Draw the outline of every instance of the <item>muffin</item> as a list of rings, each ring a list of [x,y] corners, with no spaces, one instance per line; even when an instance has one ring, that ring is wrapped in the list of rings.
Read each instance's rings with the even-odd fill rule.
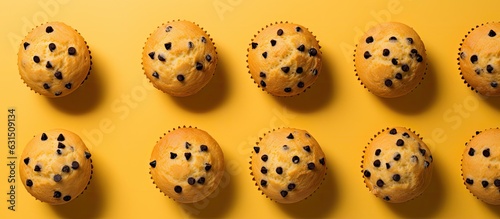
[[[314,84],[320,74],[322,65],[322,55],[319,44],[314,35],[306,28],[300,25],[291,23],[275,23],[262,29],[255,37],[252,41],[248,50],[248,66],[251,76],[258,86],[272,95],[277,96],[293,96],[301,93]]]
[[[60,22],[49,22],[35,28],[23,39],[18,52],[18,67],[20,75],[26,85],[31,88],[35,92],[50,98],[65,96],[75,91],[86,79],[90,72],[92,63],[89,49],[84,39],[76,30],[65,24]]]
[[[467,86],[479,93],[486,96],[500,96],[500,90],[499,86],[500,80],[500,36],[496,35],[500,32],[500,23],[488,23],[472,29],[466,37],[462,41],[458,60],[461,72],[462,78]]]
[[[215,46],[207,33],[195,23],[188,21],[171,21],[161,26],[149,36],[143,50],[142,61],[144,72],[154,86],[158,89],[173,96],[183,97],[192,95],[200,91],[203,87],[209,83],[215,72],[218,59]]]
[[[323,181],[326,174],[327,167],[325,161],[325,155],[317,141],[307,131],[291,128],[282,128],[268,133],[261,139],[253,149],[251,160],[251,174],[254,178],[255,184],[267,197],[279,203],[295,203],[307,198],[317,190]]]
[[[355,68],[358,78],[363,86],[375,95],[386,98],[393,98],[403,96],[409,93],[418,86],[423,79],[426,71],[427,63],[426,51],[423,43],[418,34],[411,28],[405,24],[393,22],[379,24],[369,29],[361,39],[357,45],[355,52]]]
[[[422,194],[431,182],[433,163],[433,158],[429,149],[419,136],[412,131],[402,127],[396,127],[392,128],[387,128],[378,133],[371,141],[365,149],[361,166],[364,180],[367,187],[375,196],[392,203],[400,203],[408,201]]]
[[[200,129],[184,126],[169,132],[162,137],[157,143],[154,148],[150,160],[150,173],[155,184],[164,194],[178,202],[183,203],[192,203],[200,201],[209,196],[218,186],[224,174],[225,169],[223,152],[215,139],[211,137],[208,133]]]
[[[500,156],[500,131],[497,127],[480,132],[478,131],[475,136],[468,142],[462,156],[462,175],[466,188],[475,196],[479,199],[489,204],[496,205],[500,205],[500,167],[498,164],[498,159]]]
[[[23,151],[20,162],[20,178],[26,189],[32,196],[41,201],[54,205],[64,204],[74,199],[84,192],[92,177],[93,170],[91,154],[79,136],[72,132],[61,129],[55,129],[36,135],[26,146]]]

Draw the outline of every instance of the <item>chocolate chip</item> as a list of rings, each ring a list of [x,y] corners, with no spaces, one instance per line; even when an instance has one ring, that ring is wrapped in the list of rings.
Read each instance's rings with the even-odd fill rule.
[[[381,161],[377,159],[377,161],[376,159],[373,163],[374,166],[378,168],[379,166],[380,168],[381,162]]]
[[[182,187],[178,185],[177,184],[174,188],[174,191],[177,193],[181,193],[182,191]]]
[[[263,167],[261,169],[261,173],[263,174],[267,174],[268,171],[267,168]]]
[[[396,161],[399,161],[401,157],[402,156],[398,153],[392,158]]]
[[[187,181],[189,185],[194,185],[196,182],[195,178],[191,177],[189,177]]]
[[[304,82],[300,81],[299,83],[298,81],[297,87],[302,88],[305,86]]]
[[[40,172],[41,171],[41,167],[38,165],[37,164],[34,168],[35,173],[36,172]]]
[[[490,85],[491,87],[496,88],[498,85],[498,83],[496,82],[491,82]]]
[[[276,45],[276,39],[275,41],[274,39],[270,41],[271,45],[274,46]]]
[[[408,138],[411,136],[406,132],[405,131],[402,135],[403,137]]]
[[[47,90],[48,89],[50,89],[50,86],[46,83],[44,83],[43,86],[43,88]]]
[[[166,60],[163,55],[159,54],[158,57],[159,60],[163,62],[166,61]]]
[[[56,71],[54,74],[54,77],[59,80],[62,80],[63,78],[63,76],[61,72],[60,71]]]
[[[262,78],[265,78],[266,76],[267,75],[263,72],[260,72],[259,76]]]
[[[153,72],[152,76],[156,78],[159,78],[159,74],[155,71],[156,72]]]
[[[419,148],[419,150],[423,157],[424,155],[425,157],[426,151],[427,150]]]
[[[400,139],[398,139],[396,143],[397,146],[403,146],[404,144],[404,140]]]
[[[63,143],[59,142],[58,144],[58,148],[63,149],[66,147]]]
[[[65,83],[65,88],[70,89],[72,88],[72,84],[71,83],[67,83],[66,85]]]
[[[386,169],[390,169],[391,165],[388,163],[386,163]]]
[[[300,32],[302,30],[301,27],[296,27],[295,30],[296,28],[296,32]]]
[[[371,36],[370,36],[366,38],[365,41],[367,44],[372,43],[374,40],[375,39]]]
[[[309,162],[311,163],[307,163],[309,164],[307,165],[309,170],[311,170],[315,169],[315,164],[313,162]]]
[[[27,180],[26,181],[26,186],[31,187],[33,186],[33,181],[29,179]]]
[[[186,159],[186,160],[190,160],[190,159],[192,155],[191,153],[187,152],[185,153],[184,154],[184,155]]]
[[[386,85],[384,86],[391,87],[393,84],[392,80],[388,79],[386,79],[384,83]]]
[[[494,184],[496,187],[500,187],[500,180],[499,179],[495,179],[494,182]]]
[[[470,148],[468,154],[470,156],[474,156],[475,150],[476,149]]]
[[[69,47],[68,50],[68,54],[71,55],[75,55],[76,53],[76,49],[73,47]]]
[[[267,185],[267,181],[265,180],[261,180],[260,184],[262,187],[266,187]]]
[[[281,67],[281,69],[284,73],[288,73],[290,69],[289,67]]]
[[[166,32],[170,32],[172,28],[172,26],[167,26],[165,30]]]
[[[418,50],[414,49],[411,49],[410,53],[411,52],[413,54],[418,54]]]
[[[254,147],[255,154],[256,152],[258,154],[260,150],[260,147]]]
[[[62,172],[67,173],[71,172],[70,171],[70,167],[66,165],[64,167],[63,165]],[[156,166],[156,161],[155,164]]]
[[[53,26],[47,26],[46,29],[46,33],[50,33],[54,31],[55,30],[51,27]]]
[[[369,170],[365,170],[364,172],[364,176],[368,178],[371,176],[371,172],[370,174]]]
[[[289,87],[285,88],[284,91],[288,93],[292,91],[293,90]]]
[[[384,49],[383,52],[383,56],[389,56],[390,54],[390,50],[388,49]]]
[[[401,69],[405,72],[408,72],[410,69],[408,65],[407,64],[403,64],[405,65],[402,65]]]
[[[315,77],[318,73],[318,70],[317,69],[313,69],[312,72]]]
[[[489,157],[490,155],[490,149],[489,148],[484,150],[483,151],[483,156],[485,157]]]
[[[424,161],[424,168],[427,168],[430,164],[428,161]]]
[[[58,191],[54,191],[53,197],[56,198],[60,198],[62,195],[62,193]]]
[[[252,49],[255,49],[258,45],[258,43],[253,42],[251,43]]]
[[[488,34],[488,36],[492,37],[496,36],[496,32],[494,30],[490,30]]]
[[[151,52],[148,54],[151,59],[154,60],[154,58],[155,52]]]
[[[393,65],[398,65],[398,62],[396,58],[393,58],[391,61]]]
[[[58,135],[57,141],[64,141],[65,139],[64,135],[61,133]]]
[[[261,160],[265,162],[267,162],[268,158],[268,156],[264,154],[264,155],[261,156]]]
[[[172,46],[172,43],[170,42],[166,43],[165,42],[164,46],[166,50],[170,50]]]
[[[486,68],[488,73],[492,73],[494,69],[491,65],[487,65],[487,67]]]
[[[194,45],[190,40],[188,43],[188,48],[190,49],[194,47]]]
[[[85,156],[87,160],[88,159],[91,157],[91,153],[87,152],[85,152]]]
[[[290,183],[290,185],[289,183],[287,187],[289,191],[290,191],[294,189],[295,189],[296,185],[294,183]]]
[[[62,180],[62,176],[58,174],[56,174],[55,176],[54,174],[53,180],[56,182],[60,182]]]
[[[377,156],[379,156],[381,152],[381,149],[376,149],[375,154]]]
[[[478,56],[476,55],[472,55],[470,59],[470,60],[474,65],[478,60]]]
[[[418,157],[416,155],[412,155],[410,159],[412,163],[413,162],[418,162]]]
[[[41,138],[42,141],[44,141],[48,139],[48,136],[44,133],[42,133]]]
[[[177,156],[177,154],[172,152],[170,152],[170,157],[171,159],[175,159]]]
[[[206,39],[203,35],[201,38],[201,42],[204,43],[206,43]]]
[[[288,194],[288,192],[284,190],[283,189],[280,193],[283,198],[287,196]]]
[[[397,182],[400,181],[400,177],[401,178],[399,174],[394,174],[392,178],[393,180]]]
[[[178,77],[176,77],[178,81],[182,81],[181,82],[185,80],[185,79],[184,75],[180,74],[178,75],[176,76]]]
[[[185,142],[185,148],[188,149],[192,146],[191,145],[189,142]]]
[[[56,152],[58,155],[61,155],[62,153],[61,149],[57,149]]]
[[[71,200],[71,196],[67,195],[68,196],[64,196],[63,199],[65,201],[70,201]]]
[[[262,56],[265,58],[267,58],[267,52],[263,52],[265,53],[262,53]]]
[[[385,183],[384,182],[383,180],[379,179],[378,179],[376,183],[378,187],[383,187]]]
[[[391,41],[397,41],[397,38],[394,36],[392,36],[388,39]]]
[[[28,165],[30,160],[30,158],[28,157],[23,160],[26,165]]]
[[[156,166],[156,160],[154,160],[149,163],[151,167],[155,168]]]
[[[267,85],[263,79],[261,82],[260,80],[260,84],[262,87],[266,87]]]
[[[283,171],[282,167],[277,167],[276,169],[276,173],[280,175],[284,172]]]
[[[283,150],[288,150],[289,149],[287,145],[284,145],[282,146]]]
[[[423,57],[419,54],[416,55],[417,59],[416,57],[417,62],[422,62],[423,61]]]
[[[475,181],[469,178],[467,178],[466,181],[467,184],[473,185],[474,182]]]
[[[397,73],[395,76],[396,79],[401,80],[403,76],[402,75],[401,73]]]
[[[52,52],[56,49],[56,45],[54,43],[50,43],[48,47],[51,52]]]
[[[204,184],[205,182],[205,177],[200,177],[197,181],[198,184]]]
[[[205,171],[209,171],[212,167],[212,165],[208,163],[206,163],[205,166]]]
[[[33,60],[35,63],[39,63],[40,62],[40,58],[38,56],[34,56],[33,59]]]
[[[292,133],[290,133],[287,137],[287,139],[294,139],[294,137]]]
[[[284,33],[282,29],[278,29],[277,34],[279,36],[283,35],[283,33]]]
[[[210,54],[207,54],[205,57],[206,61],[209,62],[213,59],[212,58]]]
[[[367,59],[371,57],[371,56],[370,52],[366,51],[365,50],[364,57],[366,59]]]
[[[303,44],[301,45],[296,49],[302,52],[306,51],[305,50],[305,46]]]
[[[303,68],[302,67],[298,67],[296,70],[296,74],[297,73],[299,74],[303,72]]]
[[[196,69],[198,70],[202,70],[203,68],[203,67],[202,63],[197,62],[196,65]]]
[[[28,42],[24,42],[24,44],[23,44],[25,51],[27,48],[30,44]]]
[[[320,164],[325,165],[325,158],[320,158],[322,159],[319,159]]]
[[[413,44],[413,42],[414,42],[412,38],[407,38],[407,40],[409,44]]]
[[[79,163],[77,161],[73,161],[71,165],[71,168],[75,170],[79,168]]]
[[[310,146],[304,146],[303,149],[307,152],[311,152]]]
[[[298,156],[294,156],[292,159],[292,162],[295,164],[299,163],[300,159]]]
[[[204,145],[201,145],[200,147],[200,151],[204,152],[208,151],[208,146]]]
[[[314,48],[310,48],[309,51],[309,55],[312,56],[316,56],[317,54],[317,50]]]
[[[383,199],[386,201],[390,201],[390,197],[389,196],[385,196]]]
[[[397,134],[397,130],[394,128],[392,129],[388,132],[392,135],[396,135]]]
[[[485,188],[489,185],[488,181],[485,180],[484,179],[481,183],[483,187],[484,188]]]

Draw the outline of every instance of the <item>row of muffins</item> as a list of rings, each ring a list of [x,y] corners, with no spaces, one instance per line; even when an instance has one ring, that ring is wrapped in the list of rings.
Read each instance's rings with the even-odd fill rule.
[[[207,32],[194,23],[187,21],[172,21],[158,27],[148,38],[143,49],[142,62],[144,73],[157,89],[174,96],[190,96],[200,91],[211,79],[215,73],[218,59],[215,45]],[[254,37],[249,45],[247,59],[249,72],[257,86],[275,96],[292,96],[300,94],[313,85],[321,73],[322,63],[322,53],[316,37],[304,26],[290,23],[274,23],[263,28]],[[368,30],[358,43],[354,54],[355,72],[362,85],[375,95],[387,98],[404,96],[417,87],[423,79],[427,68],[427,57],[424,44],[416,31],[402,23],[391,22],[379,24]],[[89,75],[92,63],[89,48],[81,35],[75,30],[60,22],[50,22],[34,28],[21,43],[18,54],[18,66],[21,77],[32,90],[47,97],[60,97],[68,95],[80,86]],[[462,77],[467,86],[486,96],[500,96],[499,82],[500,56],[500,46],[499,39],[500,23],[488,23],[472,29],[461,43],[458,60]]]
[[[257,187],[265,196],[279,203],[296,203],[310,196],[319,188],[325,177],[327,169],[326,157],[319,144],[309,132],[294,128],[280,128],[267,133],[257,141],[252,151],[250,165],[250,172]],[[158,189],[170,198],[180,203],[193,203],[203,200],[216,190],[224,174],[225,168],[223,151],[215,139],[202,129],[184,126],[173,129],[160,138],[154,147],[149,162],[151,179]],[[420,136],[410,129],[402,127],[384,128],[373,137],[363,151],[361,171],[365,183],[370,192],[387,202],[400,203],[414,199],[423,193],[431,182],[433,165],[433,155]],[[58,129],[48,131],[35,136],[24,149],[21,157],[20,176],[27,191],[38,200],[51,204],[65,204],[83,193],[92,178],[93,168],[91,154],[79,136],[67,130]],[[467,144],[462,156],[462,174],[465,186],[477,198],[489,204],[500,205],[500,168],[495,162],[500,153],[500,129],[494,128],[477,132]]]

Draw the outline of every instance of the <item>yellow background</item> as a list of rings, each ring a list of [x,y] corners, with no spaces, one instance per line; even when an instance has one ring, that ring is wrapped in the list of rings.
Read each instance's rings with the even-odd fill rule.
[[[474,25],[498,20],[498,2],[493,0],[457,1],[448,0],[436,1],[426,0],[336,1],[209,0],[205,1],[185,0],[132,1],[18,0],[0,2],[0,61],[2,69],[0,79],[0,201],[0,218],[142,218],[146,217],[167,218],[384,218],[408,217],[441,218],[500,218],[500,208],[481,203],[466,190],[461,177],[460,162],[465,143],[478,130],[499,126],[500,98],[483,98],[466,87],[460,77],[456,58],[460,41]],[[17,109],[17,157],[34,134],[53,128],[63,128],[74,131],[82,137],[93,153],[94,177],[87,191],[77,199],[63,206],[51,206],[37,201],[27,193],[18,178],[16,212],[7,210],[8,175],[7,156],[7,110],[10,106]],[[289,126],[308,130],[320,143],[327,157],[328,174],[323,184],[315,194],[303,202],[289,205],[276,204],[258,192],[248,169],[252,145],[265,131],[281,126]],[[225,154],[227,173],[218,191],[205,202],[183,206],[163,196],[150,179],[148,162],[153,147],[162,133],[180,125],[192,125],[207,131],[219,142]],[[175,19],[184,19],[196,22],[211,34],[217,48],[219,63],[215,77],[198,95],[185,98],[173,98],[153,88],[144,75],[141,66],[142,48],[149,34],[163,23]],[[257,30],[274,21],[290,21],[306,26],[318,37],[324,57],[324,68],[316,84],[305,93],[293,98],[275,98],[258,89],[251,79],[246,66],[247,47]],[[402,98],[382,99],[371,94],[359,84],[355,76],[352,58],[354,46],[363,31],[374,24],[388,20],[403,22],[414,28],[424,41],[427,50],[429,66],[426,78],[414,92]],[[48,99],[34,93],[23,84],[17,69],[17,48],[28,29],[47,20],[65,22],[79,31],[91,47],[93,61],[92,72],[86,83],[71,95],[60,99]],[[415,200],[402,204],[388,204],[372,195],[365,187],[360,170],[362,151],[372,136],[383,128],[396,125],[409,127],[421,134],[432,151],[435,165],[432,183],[426,192]]]

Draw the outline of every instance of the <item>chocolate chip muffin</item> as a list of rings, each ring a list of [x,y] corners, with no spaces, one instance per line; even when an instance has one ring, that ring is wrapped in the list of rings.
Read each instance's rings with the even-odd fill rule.
[[[189,21],[171,21],[161,26],[149,36],[143,51],[142,62],[145,74],[156,88],[173,96],[178,96],[182,97],[192,95],[200,91],[211,79],[215,73],[217,63],[218,59],[215,46],[207,33],[197,25]]]
[[[33,29],[23,40],[18,52],[18,66],[19,72],[26,85],[31,88],[35,92],[48,97],[63,97],[75,91],[85,80],[90,73],[92,63],[89,49],[84,39],[76,30],[65,24],[60,22],[49,22]]]
[[[262,191],[268,198],[280,203],[293,203],[298,202],[310,196],[321,184],[326,174],[326,170],[325,155],[317,141],[307,131],[291,128],[282,128],[268,133],[260,140],[254,148],[251,159],[251,173],[258,189]]]
[[[463,41],[459,50],[459,57],[458,59],[462,77],[467,86],[479,93],[486,96],[500,96],[500,90],[499,86],[500,80],[500,36],[496,35],[500,32],[500,23],[488,23],[472,29]]]
[[[28,192],[38,200],[54,205],[64,204],[78,197],[87,187],[92,177],[93,170],[91,154],[80,137],[72,132],[61,129],[56,129],[36,135],[25,147],[21,158],[19,167],[21,180]]]
[[[478,131],[474,137],[468,142],[462,156],[462,175],[466,188],[475,196],[486,203],[494,205],[500,205],[500,167],[498,164],[498,159],[500,156],[500,131],[497,127],[480,132]]]
[[[218,186],[224,174],[224,156],[222,151],[217,142],[205,131],[195,128],[183,126],[168,132],[157,143],[153,150],[150,161],[150,171],[153,180],[157,187],[166,195],[178,202],[183,203],[193,203],[202,200],[210,195]]]
[[[410,130],[402,127],[385,128],[374,137],[365,149],[361,167],[364,181],[368,189],[376,196],[388,202],[396,203],[400,203],[408,201],[422,194],[431,182],[433,162],[433,158],[429,149],[419,136]]]
[[[356,48],[354,61],[358,79],[370,92],[378,96],[386,98],[393,98],[403,96],[409,93],[418,86],[424,77],[427,65],[426,51],[423,43],[418,34],[411,28],[405,24],[393,22],[380,24],[368,30],[360,40]]]
[[[293,96],[302,93],[316,81],[321,71],[322,63],[322,55],[319,44],[314,35],[301,25],[289,23],[275,23],[262,29],[255,37],[252,41],[248,50],[248,66],[251,76],[259,87],[271,94],[275,96]]]

